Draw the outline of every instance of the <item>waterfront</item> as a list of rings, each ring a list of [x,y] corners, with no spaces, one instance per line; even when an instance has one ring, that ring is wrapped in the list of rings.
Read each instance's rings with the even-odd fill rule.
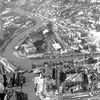
[[[31,32],[37,29],[42,26],[42,20],[34,15],[34,17],[32,14],[32,18],[36,20],[37,22],[37,24],[33,27],[28,30],[24,31],[26,32],[18,33],[18,34],[7,46],[5,50],[3,52],[2,56],[7,59],[7,60],[12,62],[12,61],[16,63],[14,64],[16,64],[24,68],[24,69],[28,69],[31,68],[32,61],[27,60],[23,59],[20,59],[14,56],[12,53],[14,47],[19,40],[26,35],[27,35]],[[34,91],[33,85],[32,82],[32,78],[34,77],[33,74],[27,74],[25,75],[26,77],[26,81],[28,78],[28,81],[23,88],[23,91],[28,94],[28,96],[29,100],[39,100],[39,98],[35,96]],[[16,10],[13,10],[16,12],[22,14],[22,12],[21,10],[21,12]],[[27,14],[25,13],[23,13],[23,14]],[[33,61],[34,63],[36,62],[34,61]]]

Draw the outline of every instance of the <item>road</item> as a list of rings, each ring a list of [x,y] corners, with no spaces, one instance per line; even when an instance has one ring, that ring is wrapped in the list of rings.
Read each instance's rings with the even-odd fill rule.
[[[26,35],[31,34],[29,33],[37,29],[43,25],[43,24],[42,20],[38,17],[34,15],[30,16],[34,19],[32,20],[36,20],[37,24],[33,27],[21,33],[17,33],[16,37],[11,41],[10,42],[6,47],[2,54],[3,57],[12,62],[12,61],[16,63],[16,64],[21,66],[25,69],[27,69],[31,68],[31,63],[34,62],[35,64],[35,60],[33,61],[22,59],[20,59],[16,57],[12,54],[13,49],[17,42],[21,39]],[[34,77],[30,74],[27,74],[26,77],[27,80],[28,78],[28,82],[27,82],[25,87],[24,85],[23,91],[28,94],[28,96],[29,100],[38,100],[40,99],[36,97],[33,91],[33,87],[32,80],[30,80]],[[12,11],[14,11],[21,14],[22,16],[22,14],[25,15],[26,17],[26,14],[29,15],[26,11],[26,13],[23,12],[23,14],[21,9],[21,12],[19,9],[15,9]]]
[[[40,64],[46,61],[50,61],[50,59],[40,59],[42,60],[38,59],[32,59],[34,60],[30,59],[32,60],[28,59],[23,59],[15,57],[12,53],[13,51],[13,49],[17,42],[21,39],[26,35],[31,34],[29,33],[37,29],[43,25],[43,23],[40,17],[35,16],[35,14],[30,14],[27,12],[23,11],[18,8],[19,9],[15,9],[12,11],[25,15],[25,16],[28,15],[32,17],[32,18],[36,20],[37,24],[33,27],[23,32],[19,33],[17,33],[16,37],[8,44],[2,54],[2,56],[11,62],[13,61],[14,62],[18,65],[23,67],[25,69],[30,69],[32,65],[32,63],[35,63]],[[23,91],[26,93],[28,93],[29,100],[39,100],[35,95],[33,91],[33,85],[31,79],[34,77],[33,74],[26,74],[26,78],[28,79],[28,83],[27,81],[26,86],[24,86]],[[71,57],[69,58],[65,57],[62,57],[58,58],[54,61],[58,61],[56,60],[60,61],[61,59],[63,60],[73,58]]]
[[[12,40],[3,52],[2,56],[3,54],[3,58],[4,57],[9,60],[14,62],[22,66],[24,66],[24,68],[28,68],[32,66],[31,65],[32,63],[36,63],[41,64],[41,62],[48,61],[50,61],[50,59],[45,59],[39,60],[41,59],[37,60],[39,59],[27,60],[15,57],[16,56],[12,55],[12,51],[17,42],[21,39],[26,35],[30,34],[31,31],[32,33],[32,31],[37,29],[43,25],[43,23],[41,19],[41,15],[40,17],[35,16],[35,14],[32,14],[26,11],[26,12],[20,9],[21,8],[17,8],[12,10],[10,9],[8,9],[14,12],[18,13],[22,15],[26,15],[25,16],[27,15],[36,20],[37,24],[33,27],[23,32],[19,33],[17,33],[16,37]],[[56,59],[56,60],[60,61],[61,59],[62,58],[62,60],[69,59],[67,57],[61,57]]]
[[[36,20],[37,24],[33,27],[21,33],[16,33],[19,35],[16,35],[16,36],[9,44],[4,51],[2,55],[4,57],[7,59],[12,61],[13,60],[20,65],[20,64],[24,66],[25,64],[27,67],[31,65],[28,64],[30,61],[31,60],[25,60],[17,58],[13,55],[12,56],[12,51],[17,42],[24,37],[24,36],[29,34],[33,31],[37,29],[43,25],[42,20],[38,17],[34,15],[31,16],[33,19],[34,20]],[[22,13],[22,9],[21,11],[18,9],[16,9],[12,10],[18,13],[20,13],[26,16],[26,14],[30,16],[31,15],[30,13],[30,15],[26,12],[27,13]],[[18,10],[18,11],[17,12],[17,10]],[[26,63],[27,62],[27,65]]]

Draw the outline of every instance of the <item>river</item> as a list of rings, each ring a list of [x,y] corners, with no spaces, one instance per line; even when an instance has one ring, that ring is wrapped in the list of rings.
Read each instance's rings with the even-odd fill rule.
[[[23,32],[20,33],[16,33],[19,35],[15,35],[17,36],[11,41],[10,42],[6,47],[3,52],[2,55],[3,57],[7,59],[7,60],[12,62],[12,61],[16,63],[14,64],[16,64],[23,67],[23,68],[27,69],[31,68],[31,64],[34,63],[36,63],[37,60],[31,60],[30,62],[30,60],[18,58],[16,57],[12,54],[14,46],[16,45],[16,43],[26,35],[31,34],[29,33],[37,29],[43,25],[43,23],[41,19],[42,18],[40,18],[36,16],[35,17],[35,13],[34,15],[27,12],[21,10],[20,12],[20,9],[14,9],[13,11],[22,14],[20,15],[25,15],[26,16],[27,15],[32,17],[34,21],[35,19],[37,23],[35,26],[34,26]],[[24,88],[24,89],[27,94],[27,90],[29,95],[29,97],[28,95],[29,99],[30,100],[39,100],[35,95],[33,91],[33,87],[32,82],[30,85],[30,83],[26,85],[28,86]],[[30,82],[31,81],[32,75],[27,75],[26,78],[30,78]]]
[[[32,61],[18,58],[16,57],[12,54],[14,46],[16,45],[16,43],[26,35],[30,34],[31,32],[37,29],[43,25],[43,23],[41,19],[39,17],[35,16],[35,13],[34,15],[30,14],[27,12],[22,11],[21,9],[21,11],[18,9],[14,9],[16,10],[12,10],[18,13],[20,13],[26,16],[26,14],[32,17],[34,21],[35,19],[37,24],[36,25],[21,33],[16,33],[19,35],[16,35],[16,36],[6,47],[2,54],[2,56],[11,61],[13,61],[18,64],[24,66],[25,66],[25,68],[32,66],[30,65]]]

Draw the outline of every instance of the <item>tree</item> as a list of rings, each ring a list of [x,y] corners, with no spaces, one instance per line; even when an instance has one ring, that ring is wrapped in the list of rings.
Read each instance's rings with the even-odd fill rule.
[[[0,49],[4,43],[4,40],[0,39]]]
[[[100,30],[100,24],[96,24],[98,25],[95,25],[95,28],[98,33]]]

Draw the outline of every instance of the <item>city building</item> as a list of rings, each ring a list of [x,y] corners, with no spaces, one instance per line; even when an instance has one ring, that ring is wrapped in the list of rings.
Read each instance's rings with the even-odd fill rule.
[[[54,43],[53,45],[52,43],[53,49],[54,47],[55,52],[59,52],[61,49],[61,47],[59,43]]]

